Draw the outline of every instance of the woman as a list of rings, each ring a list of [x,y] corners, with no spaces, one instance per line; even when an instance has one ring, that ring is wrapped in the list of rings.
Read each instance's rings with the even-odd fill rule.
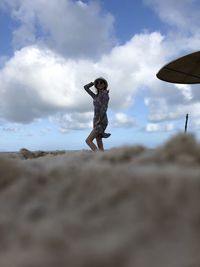
[[[109,100],[109,91],[107,90],[108,84],[106,80],[104,78],[100,77],[95,80],[94,83],[92,82],[84,86],[84,88],[87,92],[93,99],[94,108],[93,129],[89,135],[86,140],[86,142],[90,148],[94,151],[98,149],[103,151],[104,149],[103,145],[102,138],[107,138],[112,134],[106,133],[104,132],[108,124],[108,119],[106,114]],[[89,89],[94,85],[97,90],[97,94],[94,93]],[[97,145],[97,147],[93,142],[94,139],[96,139]]]

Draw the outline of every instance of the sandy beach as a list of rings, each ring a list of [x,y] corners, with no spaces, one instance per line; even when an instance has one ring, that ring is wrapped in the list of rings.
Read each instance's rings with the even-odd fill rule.
[[[154,150],[150,150],[140,146],[118,148],[103,152],[78,151],[53,154],[48,153],[39,157],[25,159],[21,153],[1,153],[0,160],[0,238],[0,267],[119,267],[200,267],[200,211],[199,207],[200,197],[200,145],[193,136],[182,134],[174,137],[161,147]]]

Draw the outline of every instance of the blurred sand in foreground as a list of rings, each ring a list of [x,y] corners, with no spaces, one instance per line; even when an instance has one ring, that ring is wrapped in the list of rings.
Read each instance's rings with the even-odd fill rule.
[[[47,154],[42,157],[23,160],[19,153],[15,154],[10,153],[1,154],[0,161],[0,267],[128,267],[200,267],[200,259],[200,146],[192,135],[183,134],[175,137],[168,141],[165,145],[154,150],[150,150],[139,146],[114,149],[104,152],[93,153],[88,151],[76,152],[70,152],[60,155]]]

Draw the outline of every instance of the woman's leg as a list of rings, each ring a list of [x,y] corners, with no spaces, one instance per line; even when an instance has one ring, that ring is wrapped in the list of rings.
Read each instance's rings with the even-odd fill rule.
[[[97,146],[93,143],[93,141],[97,136],[97,134],[95,130],[93,129],[89,135],[86,140],[85,140],[88,145],[93,151],[97,150]]]
[[[99,150],[104,151],[104,149],[102,139],[101,137],[96,137],[97,145],[99,149]]]

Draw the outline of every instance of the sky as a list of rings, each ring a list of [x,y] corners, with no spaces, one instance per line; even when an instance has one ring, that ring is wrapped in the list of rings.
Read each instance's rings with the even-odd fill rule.
[[[133,145],[138,144],[153,148],[161,145],[172,136],[184,131],[185,117],[189,113],[188,132],[195,134],[200,139],[200,94],[199,85],[180,85],[163,82],[157,79],[156,74],[162,66],[170,61],[186,54],[198,51],[200,46],[200,4],[198,0],[101,0],[97,1],[55,0],[0,0],[0,134],[1,138],[0,151],[17,151],[22,148],[33,150],[71,150],[88,149],[85,140],[92,128],[93,106],[91,97],[84,91],[83,86],[99,77],[104,77],[108,80],[110,98],[108,112],[109,125],[106,131],[111,133],[111,137],[105,140],[104,145],[106,149],[126,145]]]

